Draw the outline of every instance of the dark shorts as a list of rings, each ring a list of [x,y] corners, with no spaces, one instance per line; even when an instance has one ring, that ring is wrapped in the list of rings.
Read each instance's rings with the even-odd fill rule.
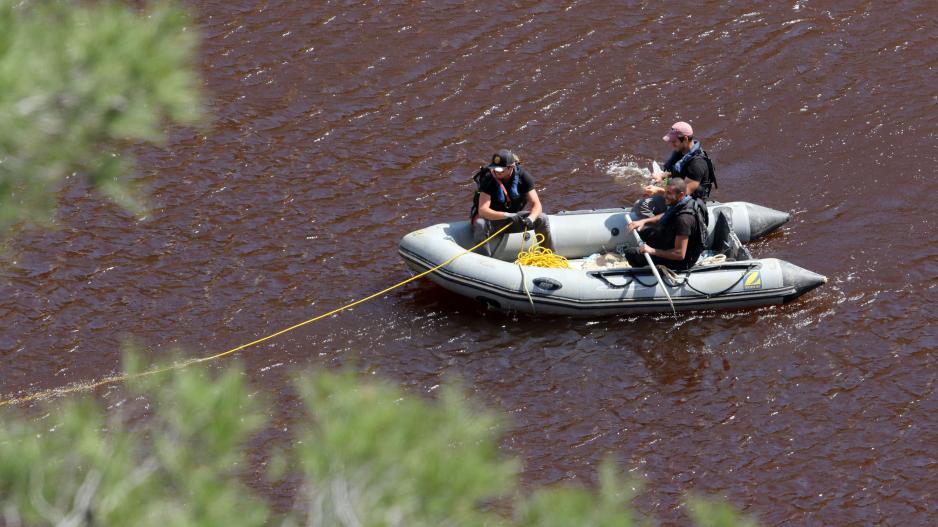
[[[472,223],[472,232],[474,244],[477,244],[490,236],[509,223],[511,223],[511,220],[488,220],[478,217]],[[550,234],[550,228],[548,219],[546,214],[541,214],[534,221],[534,230],[536,234],[542,234],[545,239],[544,245],[548,248],[552,248],[552,240]],[[498,238],[495,238],[475,251],[486,256],[491,256],[492,250],[498,243]],[[503,233],[519,233],[524,231],[524,225],[517,224],[512,226]]]
[[[667,204],[664,195],[655,195],[655,196],[639,199],[633,204],[630,215],[633,221],[639,220],[652,217],[662,213],[667,209]]]
[[[667,240],[663,240],[664,237],[662,231],[653,225],[642,229],[639,233],[643,241],[650,246],[657,249],[668,249],[673,247],[673,240],[671,240],[671,247],[668,247]],[[645,254],[641,253],[637,247],[631,247],[626,249],[624,256],[625,256],[632,267],[646,267],[648,264]],[[693,262],[689,263],[682,261],[666,259],[655,256],[650,257],[655,266],[663,265],[672,270],[686,270],[693,266]]]

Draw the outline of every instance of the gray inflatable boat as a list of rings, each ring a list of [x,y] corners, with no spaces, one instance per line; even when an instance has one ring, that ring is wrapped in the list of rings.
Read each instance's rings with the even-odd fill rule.
[[[555,253],[569,258],[571,269],[522,266],[513,263],[522,245],[529,246],[531,233],[515,233],[503,235],[491,243],[492,258],[469,252],[427,276],[435,283],[497,310],[556,315],[585,316],[622,315],[671,311],[671,304],[665,294],[667,289],[676,310],[740,308],[785,303],[827,282],[826,277],[774,258],[754,259],[742,243],[763,237],[789,220],[787,213],[745,202],[709,203],[708,254],[723,256],[701,261],[689,271],[665,274],[660,283],[649,268],[623,268],[589,265],[598,254],[614,254],[636,244],[626,229],[628,208],[567,212],[549,216]],[[400,241],[399,252],[413,272],[425,272],[474,246],[469,221],[434,225],[408,234]]]

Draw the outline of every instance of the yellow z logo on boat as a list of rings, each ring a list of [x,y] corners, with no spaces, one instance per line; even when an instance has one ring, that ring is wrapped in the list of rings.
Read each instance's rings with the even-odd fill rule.
[[[761,275],[760,271],[749,271],[745,277],[744,282],[744,289],[761,289],[762,287]]]

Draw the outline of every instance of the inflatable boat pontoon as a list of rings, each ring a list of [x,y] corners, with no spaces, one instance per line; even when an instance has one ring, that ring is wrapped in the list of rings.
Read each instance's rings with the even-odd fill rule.
[[[727,260],[707,265],[698,265],[687,271],[664,275],[660,284],[649,268],[586,268],[584,260],[597,253],[614,253],[636,244],[626,229],[628,208],[567,212],[549,216],[555,253],[570,259],[570,269],[521,266],[513,263],[522,245],[522,236],[531,236],[531,232],[506,234],[492,242],[492,258],[469,252],[427,276],[443,287],[498,310],[557,315],[592,316],[671,312],[671,305],[664,291],[666,287],[676,310],[736,308],[780,304],[793,299],[827,282],[825,277],[778,259],[754,259],[741,243],[763,237],[789,220],[787,213],[745,202],[709,203],[708,254],[722,254]],[[412,270],[424,273],[474,246],[468,221],[434,225],[408,234],[400,242],[399,252]]]

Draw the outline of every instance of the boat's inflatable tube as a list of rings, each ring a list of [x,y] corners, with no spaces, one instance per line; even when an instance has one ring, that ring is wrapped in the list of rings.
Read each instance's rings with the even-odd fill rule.
[[[666,286],[677,310],[748,307],[784,303],[826,282],[826,278],[779,259],[746,259],[696,267],[659,283],[648,268],[595,270],[528,267],[474,253],[467,253],[427,276],[445,288],[499,310],[546,314],[585,316],[661,312],[672,310],[663,290]],[[556,252],[574,259],[605,250],[613,250],[629,243],[623,209],[616,212],[606,210],[569,213],[550,216]],[[402,238],[399,251],[406,262],[416,272],[426,271],[462,253],[473,245],[468,221],[434,225],[411,233]],[[764,236],[768,224],[762,216],[750,212],[770,209],[736,202],[711,208],[711,230],[721,223],[715,213],[724,216],[724,229],[731,222],[738,238],[753,239],[753,233]],[[513,261],[520,243],[521,233],[502,237],[497,250]],[[743,249],[732,252],[733,257],[749,253]],[[775,228],[785,222],[778,215]]]
[[[634,237],[628,235],[625,212],[630,209],[610,209],[563,212],[549,216],[555,252],[568,258],[579,258],[604,250],[612,250],[619,246],[635,246]],[[718,214],[726,216],[735,234],[742,243],[760,238],[780,227],[791,218],[788,213],[746,202],[734,202],[722,203],[710,202],[707,208],[712,219]],[[513,261],[522,246],[522,233],[504,235],[491,246],[492,254],[496,259]],[[707,225],[711,235],[716,222],[711,220]],[[531,245],[529,241],[525,241],[525,246]]]

